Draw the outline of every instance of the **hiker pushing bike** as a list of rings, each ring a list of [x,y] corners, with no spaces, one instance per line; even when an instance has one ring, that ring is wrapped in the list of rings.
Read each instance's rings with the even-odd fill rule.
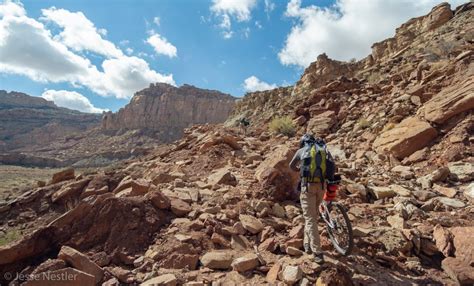
[[[305,134],[300,141],[300,148],[295,154],[290,163],[290,168],[295,171],[299,171],[300,175],[300,181],[298,187],[300,190],[300,200],[305,222],[304,231],[304,247],[306,254],[314,253],[314,258],[316,263],[320,264],[324,263],[324,256],[320,244],[320,239],[318,229],[318,215],[325,222],[328,234],[331,241],[338,252],[344,255],[348,255],[351,251],[353,245],[352,228],[346,212],[343,206],[333,201],[340,181],[340,176],[335,173],[336,168],[334,160],[327,148],[323,139],[315,137],[309,134]]]

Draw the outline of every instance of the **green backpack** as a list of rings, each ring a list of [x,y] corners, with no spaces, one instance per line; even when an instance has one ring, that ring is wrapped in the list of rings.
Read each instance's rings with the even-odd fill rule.
[[[326,146],[323,142],[313,142],[306,145],[301,158],[300,176],[308,182],[315,183],[324,183],[327,178],[328,164],[333,166],[332,160],[328,159],[328,154]]]

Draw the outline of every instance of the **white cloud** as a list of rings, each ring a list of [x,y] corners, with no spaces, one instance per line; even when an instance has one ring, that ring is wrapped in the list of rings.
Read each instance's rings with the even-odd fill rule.
[[[220,24],[219,23],[219,27],[226,30],[230,30],[231,28],[231,23],[229,15],[225,14],[223,15],[222,16],[222,20]]]
[[[210,9],[213,13],[215,15],[221,18],[219,26],[222,30],[222,34],[225,39],[228,39],[232,37],[233,33],[231,29],[231,16],[238,20],[236,21],[242,22],[251,20],[251,11],[256,5],[257,0],[213,0],[213,3]]]
[[[155,25],[160,26],[160,21],[161,21],[160,17],[157,16],[153,18],[153,23],[155,23]]]
[[[246,79],[245,80],[243,86],[246,91],[251,92],[258,91],[262,91],[277,88],[277,84],[270,84],[263,81],[254,76],[251,76]]]
[[[147,40],[147,43],[151,45],[154,49],[157,54],[162,54],[172,58],[177,56],[177,48],[173,45],[167,41],[167,39],[156,33],[152,33]]]
[[[275,8],[275,4],[270,0],[266,0],[264,1],[265,7],[265,11],[268,17],[269,17],[269,15]]]
[[[60,27],[64,29],[60,34],[56,36],[61,42],[75,51],[87,50],[109,57],[119,57],[123,55],[122,51],[116,47],[113,43],[102,38],[107,33],[105,29],[97,29],[93,23],[81,12],[71,12],[66,10],[53,7],[48,9],[42,9],[43,18],[42,19],[56,23]]]
[[[211,11],[215,12],[216,14],[221,15],[225,14],[230,15],[236,17],[238,21],[248,21],[251,17],[251,12],[252,8],[254,8],[256,4],[256,0],[213,0],[213,3],[211,7]]]
[[[40,22],[26,16],[21,4],[10,2],[0,3],[3,17],[0,18],[0,73],[7,73],[24,75],[36,81],[45,82],[67,82],[76,87],[84,86],[102,96],[114,96],[118,98],[129,98],[137,91],[146,87],[151,83],[158,82],[163,82],[175,85],[172,75],[163,75],[151,69],[146,61],[141,58],[126,56],[120,51],[116,57],[112,57],[103,61],[101,71],[86,58],[69,50],[62,37],[54,37],[48,29]],[[100,48],[97,46],[88,46],[84,44],[81,48],[88,49]],[[94,30],[95,34],[99,33]],[[93,35],[92,39],[96,39]]]
[[[21,3],[17,3],[9,0],[7,0],[2,4],[0,6],[0,16],[22,16],[26,14],[26,12]]]
[[[228,39],[232,38],[232,37],[234,33],[233,31],[222,31],[222,34],[224,39]]]
[[[86,97],[81,94],[74,91],[58,90],[48,90],[43,93],[41,97],[47,100],[52,101],[58,106],[80,111],[88,113],[101,113],[108,110],[104,109],[101,109],[94,106]]]
[[[284,48],[279,52],[279,58],[282,64],[306,67],[320,54],[325,52],[332,58],[340,60],[360,59],[370,54],[372,44],[394,35],[396,28],[411,18],[428,13],[434,5],[440,4],[438,0],[423,0],[419,1],[403,0],[337,0],[335,4],[328,8],[321,8],[313,5],[301,8],[301,0],[292,0],[287,4],[286,16],[296,18],[298,22],[292,29],[287,37]],[[454,5],[461,4],[466,0],[453,0],[449,3]]]
[[[161,82],[176,85],[172,75],[163,75],[151,69],[146,61],[137,57],[128,57],[124,56],[119,58],[105,60],[102,65],[104,72],[101,77],[95,84],[91,85],[93,90],[100,94],[113,94],[118,98],[130,98],[135,92],[147,87],[150,83]]]

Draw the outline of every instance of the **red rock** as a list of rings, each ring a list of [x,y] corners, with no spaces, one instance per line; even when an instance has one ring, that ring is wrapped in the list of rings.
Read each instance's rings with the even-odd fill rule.
[[[426,122],[414,117],[409,117],[390,130],[383,133],[373,142],[373,147],[378,152],[391,152],[397,159],[402,159],[421,149],[430,143],[437,135],[437,131]]]
[[[69,168],[62,171],[58,172],[52,175],[51,184],[56,184],[56,183],[68,180],[74,179],[75,177],[75,173],[73,168]]]
[[[278,246],[276,239],[272,237],[273,238],[269,238],[264,241],[258,246],[258,250],[260,251],[264,251],[275,252]]]
[[[445,272],[455,281],[461,285],[474,285],[474,267],[470,265],[467,261],[458,258],[448,257],[442,261],[442,267]]]
[[[278,275],[281,269],[281,267],[282,265],[278,262],[272,266],[268,272],[266,277],[266,281],[271,284],[274,284],[278,279]]]
[[[181,217],[182,217],[186,215],[190,212],[192,211],[192,210],[191,206],[187,203],[179,199],[173,198],[170,200],[171,210],[176,216]]]
[[[303,238],[304,230],[304,225],[301,225],[301,224],[292,228],[289,233],[289,237],[292,238]]]
[[[420,111],[420,112],[428,121],[437,123],[438,124],[442,124],[452,117],[462,112],[474,109],[474,83],[472,78],[466,78],[465,80],[456,85],[453,85],[443,90],[430,100],[424,104]]]
[[[453,236],[451,232],[447,229],[444,228],[440,225],[436,225],[433,230],[433,237],[437,247],[439,251],[443,253],[446,257],[450,256],[454,253],[453,242]]]
[[[139,195],[145,195],[149,190],[151,186],[151,182],[143,179],[137,179],[139,180],[135,180],[131,183],[132,191],[132,195],[136,196]]]
[[[244,272],[252,270],[256,268],[259,264],[259,260],[256,254],[249,254],[242,257],[237,258],[233,261],[231,265],[233,269],[234,270],[240,272]]]
[[[160,209],[164,209],[165,210],[170,209],[171,203],[169,198],[164,195],[161,191],[157,190],[153,190],[153,191],[148,192],[146,197],[149,199],[154,206]]]
[[[91,275],[95,278],[96,283],[98,283],[102,280],[104,273],[102,269],[85,255],[78,251],[70,247],[66,246],[62,246],[62,247],[57,257],[65,261],[71,265],[75,268]]]

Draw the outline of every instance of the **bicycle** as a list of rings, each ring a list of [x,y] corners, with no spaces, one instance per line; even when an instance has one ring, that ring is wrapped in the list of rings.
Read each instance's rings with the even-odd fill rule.
[[[351,223],[347,214],[345,207],[337,202],[331,201],[323,200],[319,207],[319,213],[322,220],[324,221],[329,238],[336,250],[339,254],[346,256],[350,254],[352,250],[354,242],[353,237],[353,232]],[[333,182],[338,185],[341,180]]]

